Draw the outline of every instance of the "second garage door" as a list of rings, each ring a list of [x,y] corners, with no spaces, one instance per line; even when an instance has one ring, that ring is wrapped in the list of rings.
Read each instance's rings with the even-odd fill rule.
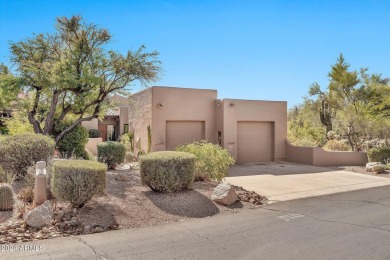
[[[167,121],[166,126],[166,150],[174,150],[178,145],[192,143],[195,141],[200,141],[205,139],[205,126],[204,121]]]
[[[263,162],[272,161],[273,157],[273,123],[269,122],[238,122],[237,127],[237,163],[248,163]]]

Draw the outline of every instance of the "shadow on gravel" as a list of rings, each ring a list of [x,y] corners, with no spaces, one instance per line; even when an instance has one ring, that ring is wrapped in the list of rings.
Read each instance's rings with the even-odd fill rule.
[[[201,218],[205,217],[212,216],[219,213],[219,209],[209,198],[202,194],[194,190],[190,191],[170,194],[163,194],[150,191],[145,192],[145,196],[157,207],[162,210],[170,214],[188,217],[191,218]]]

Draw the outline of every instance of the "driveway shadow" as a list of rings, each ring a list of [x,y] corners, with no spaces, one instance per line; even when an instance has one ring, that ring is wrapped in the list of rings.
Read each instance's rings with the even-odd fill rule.
[[[220,213],[219,209],[209,198],[195,190],[189,190],[191,191],[177,193],[167,194],[163,194],[155,192],[149,191],[145,192],[145,196],[157,207],[162,210],[170,214],[175,215],[183,216],[191,218],[202,218],[214,215]]]

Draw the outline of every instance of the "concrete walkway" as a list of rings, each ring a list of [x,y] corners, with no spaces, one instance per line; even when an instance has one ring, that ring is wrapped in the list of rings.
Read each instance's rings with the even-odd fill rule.
[[[261,165],[236,165],[230,168],[228,176],[225,181],[237,186],[241,186],[247,190],[251,190],[268,197],[270,201],[285,201],[309,197],[332,194],[388,185],[390,185],[390,179],[386,178],[367,175],[328,168],[323,167],[319,167],[281,162],[283,163],[268,163]]]

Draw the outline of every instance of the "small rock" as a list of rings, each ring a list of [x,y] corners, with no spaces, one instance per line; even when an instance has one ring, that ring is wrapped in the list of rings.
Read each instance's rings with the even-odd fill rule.
[[[386,170],[385,166],[381,164],[382,165],[375,165],[373,168],[373,172],[378,173],[382,173],[386,171]]]
[[[73,208],[73,210],[72,210],[75,215],[77,212],[77,208]]]
[[[214,190],[212,196],[212,200],[218,203],[229,206],[236,202],[238,199],[238,198],[235,191],[232,186],[226,183],[220,183]]]
[[[53,215],[53,209],[51,205],[51,202],[47,200],[42,204],[39,206],[29,211],[24,215],[24,219],[28,225],[34,227],[39,228],[44,226],[45,225],[50,223],[52,219]]]
[[[374,167],[380,165],[384,165],[380,162],[370,162],[366,164],[366,171],[369,172],[374,172]]]

